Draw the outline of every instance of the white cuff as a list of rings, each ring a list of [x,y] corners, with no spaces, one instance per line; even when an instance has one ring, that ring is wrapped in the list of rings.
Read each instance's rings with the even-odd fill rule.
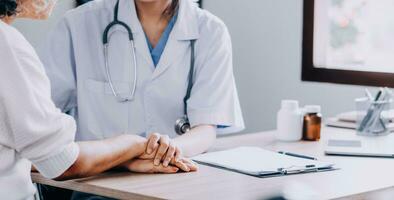
[[[221,111],[208,109],[206,110],[199,110],[189,109],[188,112],[188,116],[190,123],[192,127],[199,125],[205,124],[210,125],[221,125],[228,126],[232,125],[233,120],[231,118],[228,113]]]
[[[191,127],[194,127],[200,125],[219,125],[226,126],[228,127],[224,128],[217,129],[217,133],[220,134],[225,134],[237,132],[241,131],[244,129],[244,125],[242,119],[240,122],[236,122],[234,115],[234,114],[230,113],[227,111],[218,109],[218,110],[213,109],[201,110],[197,110],[189,109],[188,112],[188,116]]]
[[[78,157],[79,151],[79,147],[76,143],[72,142],[64,148],[64,150],[59,153],[39,162],[34,162],[33,164],[42,175],[47,178],[52,179],[57,177],[64,173],[76,160]]]

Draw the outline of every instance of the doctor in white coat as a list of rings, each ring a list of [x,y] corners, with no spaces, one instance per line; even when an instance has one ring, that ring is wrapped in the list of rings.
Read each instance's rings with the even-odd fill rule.
[[[192,156],[206,151],[214,142],[217,133],[230,133],[242,130],[244,126],[233,73],[232,52],[231,39],[225,24],[218,18],[207,11],[201,9],[190,0],[95,0],[68,12],[52,33],[48,42],[41,51],[40,55],[52,84],[52,94],[55,104],[65,112],[74,116],[77,121],[78,132],[76,136],[77,140],[88,140],[106,138],[124,132],[148,136],[157,133],[166,135],[158,143],[169,143],[177,147],[178,151],[174,152],[174,148],[159,149],[156,156],[155,165],[162,161],[168,165],[164,155],[181,154],[185,156]],[[191,129],[182,135],[178,135],[174,129],[175,123],[185,115],[187,115]],[[189,81],[189,74],[194,64],[190,94],[184,103]],[[125,23],[109,28],[107,36],[104,33],[106,28],[113,21]],[[103,42],[108,39],[107,57],[105,55]],[[132,38],[133,48],[129,43]],[[129,27],[131,35],[127,33]]]

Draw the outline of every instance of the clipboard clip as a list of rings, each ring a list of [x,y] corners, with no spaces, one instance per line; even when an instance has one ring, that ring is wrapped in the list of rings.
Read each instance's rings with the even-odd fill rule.
[[[318,169],[315,165],[307,165],[305,166],[292,166],[285,168],[279,168],[277,169],[279,173],[283,174],[281,175],[297,174],[302,173],[317,172],[319,171],[319,167]]]

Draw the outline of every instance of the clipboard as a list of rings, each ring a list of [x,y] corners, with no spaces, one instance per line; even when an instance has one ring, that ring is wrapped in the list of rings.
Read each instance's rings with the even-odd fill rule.
[[[232,149],[204,154],[191,158],[196,162],[205,165],[235,172],[253,176],[262,178],[308,173],[322,172],[336,170],[333,163],[324,162],[316,160],[302,158],[286,155],[256,147],[239,147]]]

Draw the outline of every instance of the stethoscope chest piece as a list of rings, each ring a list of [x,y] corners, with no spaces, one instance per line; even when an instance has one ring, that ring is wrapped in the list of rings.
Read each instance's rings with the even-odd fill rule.
[[[178,135],[182,135],[191,130],[191,126],[189,121],[187,117],[188,116],[185,116],[181,118],[176,121],[175,126],[175,131]]]

